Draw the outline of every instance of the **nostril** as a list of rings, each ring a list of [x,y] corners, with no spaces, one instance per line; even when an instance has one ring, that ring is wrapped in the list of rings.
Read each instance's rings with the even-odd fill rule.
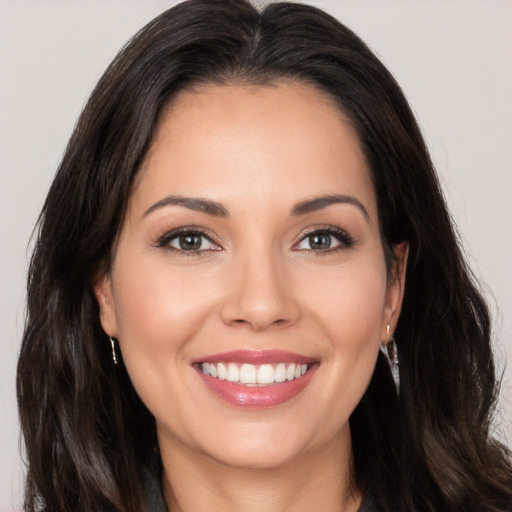
[[[233,319],[228,323],[232,326],[238,326],[243,327],[250,328],[257,331],[273,327],[282,327],[286,325],[289,321],[283,318],[278,318],[278,319],[265,322],[266,321],[259,322],[253,318],[253,321],[246,319]]]

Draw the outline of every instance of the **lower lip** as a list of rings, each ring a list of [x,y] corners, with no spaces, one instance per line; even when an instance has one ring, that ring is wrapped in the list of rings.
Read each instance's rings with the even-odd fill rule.
[[[302,377],[289,381],[263,386],[250,386],[242,385],[225,380],[214,378],[205,374],[199,369],[196,370],[208,389],[221,399],[230,404],[240,408],[252,408],[252,409],[276,407],[287,402],[299,394],[309,384],[318,365],[312,365]]]

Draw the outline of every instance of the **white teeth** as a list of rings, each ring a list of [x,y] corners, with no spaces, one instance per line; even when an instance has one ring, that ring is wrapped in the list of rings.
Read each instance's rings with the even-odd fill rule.
[[[222,380],[226,380],[227,378],[227,370],[226,366],[222,363],[218,363],[217,368],[217,375],[218,379]]]
[[[269,384],[274,382],[275,378],[275,374],[274,369],[271,364],[264,364],[259,367],[257,374],[257,380],[258,384]]]
[[[240,379],[240,372],[238,366],[234,363],[229,363],[227,369],[227,380],[231,382],[238,382]]]
[[[249,384],[256,384],[256,379],[257,372],[255,366],[250,364],[242,364],[240,368],[240,383]]]
[[[242,384],[253,385],[267,385],[275,383],[280,383],[297,379],[304,375],[308,369],[308,364],[282,363],[276,365],[268,364],[259,365],[230,363],[205,363],[201,363],[201,369],[203,373],[212,377]]]
[[[286,379],[287,373],[286,368],[284,363],[279,363],[276,368],[275,371],[275,382],[279,382],[277,383],[284,382]],[[294,366],[292,363],[290,366]]]

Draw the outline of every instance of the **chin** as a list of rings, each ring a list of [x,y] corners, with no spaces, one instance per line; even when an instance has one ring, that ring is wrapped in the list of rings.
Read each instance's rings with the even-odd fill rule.
[[[305,451],[303,446],[282,445],[284,443],[274,442],[255,441],[254,443],[248,443],[243,441],[239,443],[234,443],[229,447],[227,451],[212,453],[209,454],[215,461],[223,465],[244,470],[270,470],[277,469],[288,466],[305,455]]]
[[[204,446],[204,452],[218,463],[235,468],[251,470],[272,470],[286,467],[292,464],[298,464],[305,458],[309,459],[320,453],[342,447],[345,439],[350,445],[350,431],[347,420],[346,427],[340,429],[333,426],[308,424],[306,417],[301,417],[289,422],[273,423],[244,424],[226,428],[218,439],[210,439]]]

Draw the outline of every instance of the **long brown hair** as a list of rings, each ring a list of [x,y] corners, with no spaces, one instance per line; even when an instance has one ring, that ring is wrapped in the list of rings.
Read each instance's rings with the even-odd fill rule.
[[[368,390],[351,417],[354,458],[354,478],[382,511],[512,511],[512,470],[507,450],[489,436],[490,419],[498,392],[490,341],[490,322],[487,307],[465,263],[427,149],[405,97],[389,72],[354,33],[318,8],[290,3],[270,4],[260,12],[245,0],[191,0],[168,10],[144,27],[117,56],[97,85],[79,119],[41,212],[29,273],[27,317],[18,367],[17,388],[20,416],[28,460],[25,511],[147,511],[147,485],[159,480],[159,457],[154,420],[133,389],[123,364],[112,366],[109,340],[101,328],[91,281],[100,269],[108,269],[132,184],[149,145],[163,107],[180,91],[200,83],[269,83],[284,78],[308,83],[331,96],[356,129],[372,171],[386,254],[398,242],[408,240],[410,248],[404,304],[395,336],[399,351],[401,386],[398,398],[386,362],[380,358]]]

